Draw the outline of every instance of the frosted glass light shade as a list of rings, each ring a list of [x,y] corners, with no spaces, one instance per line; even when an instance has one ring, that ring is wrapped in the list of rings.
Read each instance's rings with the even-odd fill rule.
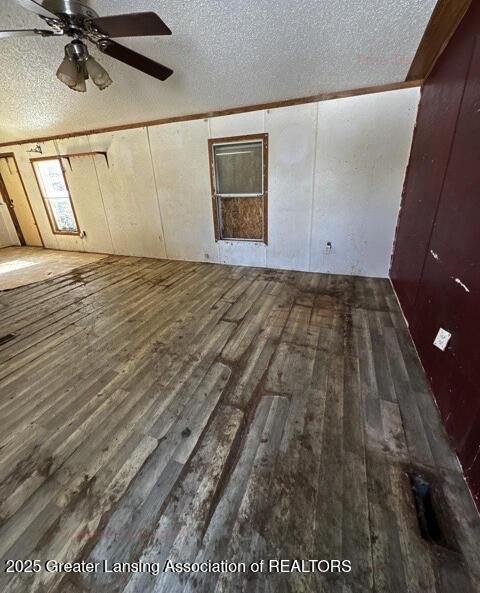
[[[96,86],[101,90],[107,88],[112,82],[112,81],[105,69],[95,60],[90,56],[86,61],[85,65],[89,76]]]
[[[80,92],[86,92],[87,88],[86,87],[86,82],[84,74],[80,69],[77,73],[77,81],[75,85],[71,87],[73,91],[74,90]]]
[[[77,83],[79,73],[77,67],[76,62],[65,57],[59,67],[56,73],[57,78],[72,89]]]

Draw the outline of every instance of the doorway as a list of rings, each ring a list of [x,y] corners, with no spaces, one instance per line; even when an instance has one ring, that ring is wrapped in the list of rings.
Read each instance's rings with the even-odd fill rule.
[[[0,195],[1,205],[6,205],[8,211],[17,234],[20,245],[25,246],[26,244],[21,228],[7,191],[1,175],[0,176]]]
[[[14,226],[17,232],[21,245],[44,247],[43,241],[20,174],[15,157],[12,152],[7,154],[0,154],[0,191],[10,214]]]

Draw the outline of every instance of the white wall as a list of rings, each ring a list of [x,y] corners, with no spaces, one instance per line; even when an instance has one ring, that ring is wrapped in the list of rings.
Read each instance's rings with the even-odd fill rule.
[[[44,155],[100,150],[108,152],[109,167],[102,156],[72,158],[72,171],[65,160],[66,175],[84,238],[52,235],[29,159],[28,144],[9,148],[14,151],[46,246],[61,249],[81,250],[154,257],[372,276],[387,276],[404,175],[408,159],[420,92],[418,88],[408,89],[274,109],[47,142],[42,145]],[[215,241],[211,208],[208,147],[208,138],[263,133],[269,133],[269,244],[250,242]],[[330,250],[325,247],[329,241],[333,244]]]
[[[388,276],[388,271],[405,172],[409,156],[419,97],[418,88],[390,93],[369,95],[318,104],[317,141],[310,271],[329,271],[333,273],[378,276]],[[327,241],[332,242],[332,250],[326,250]]]

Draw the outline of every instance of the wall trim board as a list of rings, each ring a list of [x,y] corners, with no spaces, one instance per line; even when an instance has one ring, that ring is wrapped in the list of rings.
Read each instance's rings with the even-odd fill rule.
[[[273,102],[238,107],[222,110],[171,117],[139,122],[72,132],[18,140],[14,140],[0,143],[0,148],[25,144],[46,142],[52,140],[99,134],[117,131],[189,121],[199,119],[204,119],[249,112],[290,106],[346,98],[422,86],[424,81],[420,78],[415,80],[409,79],[399,82],[342,91],[325,93],[309,96]]]
[[[426,79],[432,70],[466,13],[473,0],[438,0],[409,70],[406,80]]]

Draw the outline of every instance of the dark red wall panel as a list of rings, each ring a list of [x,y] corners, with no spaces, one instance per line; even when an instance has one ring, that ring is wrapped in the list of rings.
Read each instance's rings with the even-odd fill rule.
[[[440,197],[469,65],[472,42],[462,31],[469,27],[464,21],[449,46],[449,59],[442,59],[422,89],[422,94],[413,141],[395,242],[395,248],[391,271],[391,276],[405,312],[408,316],[412,316],[425,258]]]
[[[475,2],[440,59],[424,87],[405,185],[391,269],[392,280],[429,379],[442,416],[479,508],[480,502],[480,349],[476,343],[480,334],[480,4]],[[442,352],[433,346],[433,341],[440,326],[453,334],[446,352]]]

